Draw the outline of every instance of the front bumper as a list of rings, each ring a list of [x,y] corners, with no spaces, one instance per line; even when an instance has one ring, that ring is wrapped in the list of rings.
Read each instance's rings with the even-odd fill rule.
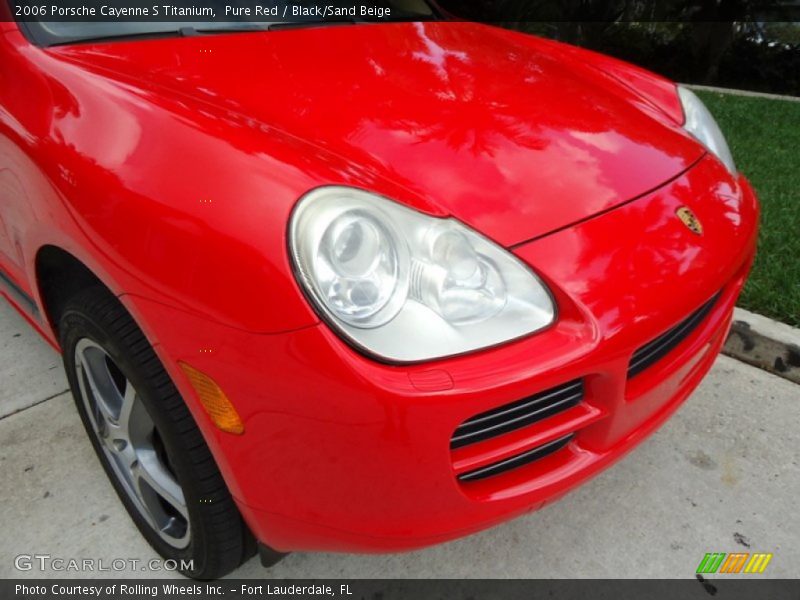
[[[395,367],[371,362],[345,345],[323,324],[276,335],[256,335],[215,325],[142,299],[128,299],[194,413],[249,526],[261,541],[281,551],[300,550],[384,551],[413,548],[454,538],[539,507],[562,495],[618,459],[661,424],[694,389],[711,366],[727,334],[733,308],[754,256],[758,214],[756,197],[743,177],[734,183],[717,161],[707,157],[684,175],[656,191],[606,213],[513,249],[516,254],[536,269],[553,291],[560,310],[556,325],[529,338],[478,353],[421,365]],[[546,419],[479,443],[451,450],[450,439],[457,427],[473,416],[577,379],[583,380],[585,392],[581,403]],[[174,363],[182,359],[214,378],[235,405],[245,423],[245,434],[236,437],[216,430],[199,407],[191,389]],[[633,352],[680,322],[716,294],[720,294],[700,323],[668,354],[631,379],[627,373]],[[569,434],[574,435],[565,447],[539,460],[477,481],[459,481],[458,475],[523,453]],[[682,204],[690,207],[705,226],[702,237],[689,231],[674,214]]]

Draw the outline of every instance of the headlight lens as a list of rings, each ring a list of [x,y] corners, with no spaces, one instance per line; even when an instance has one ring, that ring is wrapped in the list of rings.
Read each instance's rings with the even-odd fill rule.
[[[527,335],[549,325],[555,318],[555,308],[549,292],[537,276],[514,256],[457,221],[429,217],[380,196],[352,188],[330,186],[312,191],[301,200],[293,214],[290,229],[291,251],[299,279],[320,312],[339,333],[364,350],[388,361],[413,362],[460,354]]]
[[[736,167],[726,140],[714,118],[700,99],[689,89],[679,86],[678,91],[685,117],[684,128],[696,138],[723,162],[731,173],[736,173]]]
[[[326,303],[337,317],[350,324],[358,326],[378,326],[392,318],[398,307],[391,308],[392,300],[399,298],[400,255],[402,248],[389,230],[367,212],[354,210],[338,215],[325,230],[320,241],[315,269],[320,291]]]

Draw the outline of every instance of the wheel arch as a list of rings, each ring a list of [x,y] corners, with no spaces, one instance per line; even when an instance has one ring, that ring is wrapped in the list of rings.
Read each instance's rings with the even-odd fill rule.
[[[99,276],[82,261],[67,251],[55,245],[44,245],[38,249],[34,260],[35,270],[35,283],[42,307],[44,316],[54,335],[56,342],[59,336],[59,321],[64,308],[70,298],[90,287],[101,286],[113,294],[111,288],[101,280]]]
[[[196,393],[177,364],[181,349],[174,346],[174,335],[166,345],[161,342],[159,329],[170,322],[174,315],[182,315],[182,323],[191,323],[192,328],[199,323],[205,323],[204,317],[197,315],[137,292],[106,273],[103,267],[94,264],[90,257],[82,258],[61,245],[47,243],[39,247],[34,256],[31,277],[42,319],[37,327],[47,341],[58,351],[62,351],[58,322],[69,299],[87,288],[100,286],[115,296],[152,347],[156,355],[192,413],[230,489],[240,495],[241,485],[236,479],[228,457],[221,446],[219,431],[213,424],[197,399]],[[195,330],[203,329],[199,325]]]

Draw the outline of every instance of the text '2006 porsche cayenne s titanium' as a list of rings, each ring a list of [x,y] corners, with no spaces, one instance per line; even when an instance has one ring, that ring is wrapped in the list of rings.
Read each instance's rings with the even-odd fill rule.
[[[639,68],[571,46],[486,25],[432,19],[420,1],[417,20],[268,26],[194,23],[190,32],[161,24],[18,23],[6,18],[0,38],[0,286],[10,302],[61,353],[79,414],[101,464],[142,535],[162,556],[190,561],[185,575],[203,578],[222,576],[259,550],[266,565],[290,551],[395,552],[446,541],[542,507],[614,463],[663,423],[698,385],[719,352],[754,255],[759,209],[753,189],[735,167],[724,136],[694,93]]]

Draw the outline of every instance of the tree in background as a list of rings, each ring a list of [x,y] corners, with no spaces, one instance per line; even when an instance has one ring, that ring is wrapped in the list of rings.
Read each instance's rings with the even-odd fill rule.
[[[560,40],[615,55],[678,80],[800,95],[800,23],[791,20],[800,10],[800,0],[465,0],[441,0],[440,4],[454,14]]]

